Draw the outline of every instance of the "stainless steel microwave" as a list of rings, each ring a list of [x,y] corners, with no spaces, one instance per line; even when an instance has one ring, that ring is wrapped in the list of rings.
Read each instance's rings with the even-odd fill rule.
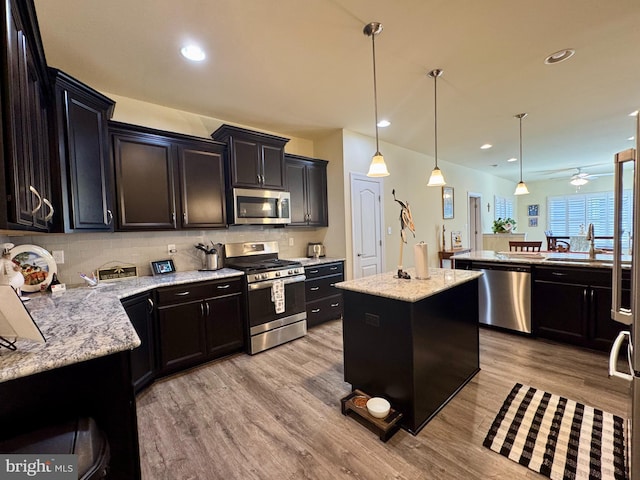
[[[291,222],[290,198],[290,193],[288,192],[257,189],[247,189],[233,188],[233,224],[287,224]]]

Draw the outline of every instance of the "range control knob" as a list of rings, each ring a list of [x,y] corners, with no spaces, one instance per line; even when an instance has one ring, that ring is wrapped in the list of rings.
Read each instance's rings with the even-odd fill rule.
[[[261,277],[262,279],[266,279],[268,278],[268,274],[267,273],[263,273],[262,275],[261,273]]]
[[[276,271],[275,274],[276,277],[280,277],[281,276],[281,272],[280,271]]]

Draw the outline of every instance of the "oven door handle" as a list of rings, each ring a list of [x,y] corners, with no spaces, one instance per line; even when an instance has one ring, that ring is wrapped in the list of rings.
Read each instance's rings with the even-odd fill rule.
[[[273,286],[274,281],[270,280],[262,281],[253,283],[248,285],[248,290],[252,291],[269,288]],[[305,275],[295,275],[297,276],[288,277],[281,279],[284,284],[287,284],[303,282],[305,281],[306,277]]]

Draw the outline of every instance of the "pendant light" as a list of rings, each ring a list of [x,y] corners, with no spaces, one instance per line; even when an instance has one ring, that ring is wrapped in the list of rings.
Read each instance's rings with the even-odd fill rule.
[[[377,22],[371,22],[365,26],[363,31],[365,35],[370,36],[372,40],[373,62],[373,74],[374,96],[375,118],[376,152],[373,157],[367,175],[369,177],[383,177],[389,175],[383,156],[379,150],[378,123],[377,93],[376,72],[375,40],[375,36],[381,33],[383,29],[382,23]]]
[[[431,173],[427,186],[442,186],[447,185],[441,171],[438,167],[437,142],[437,78],[443,74],[443,70],[435,69],[428,73],[428,76],[434,79],[434,134],[435,156],[435,167]]]
[[[520,180],[515,190],[514,195],[520,195],[529,194],[528,189],[522,178],[522,166],[523,162],[522,153],[522,119],[526,117],[527,113],[516,114],[515,117],[519,119],[519,129],[520,151]]]

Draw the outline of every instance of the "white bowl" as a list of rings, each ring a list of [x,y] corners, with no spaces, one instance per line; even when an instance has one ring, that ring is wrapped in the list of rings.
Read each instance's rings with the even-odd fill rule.
[[[389,414],[390,408],[390,403],[383,398],[379,397],[374,397],[369,399],[366,404],[368,412],[373,416],[377,418],[385,418]]]

